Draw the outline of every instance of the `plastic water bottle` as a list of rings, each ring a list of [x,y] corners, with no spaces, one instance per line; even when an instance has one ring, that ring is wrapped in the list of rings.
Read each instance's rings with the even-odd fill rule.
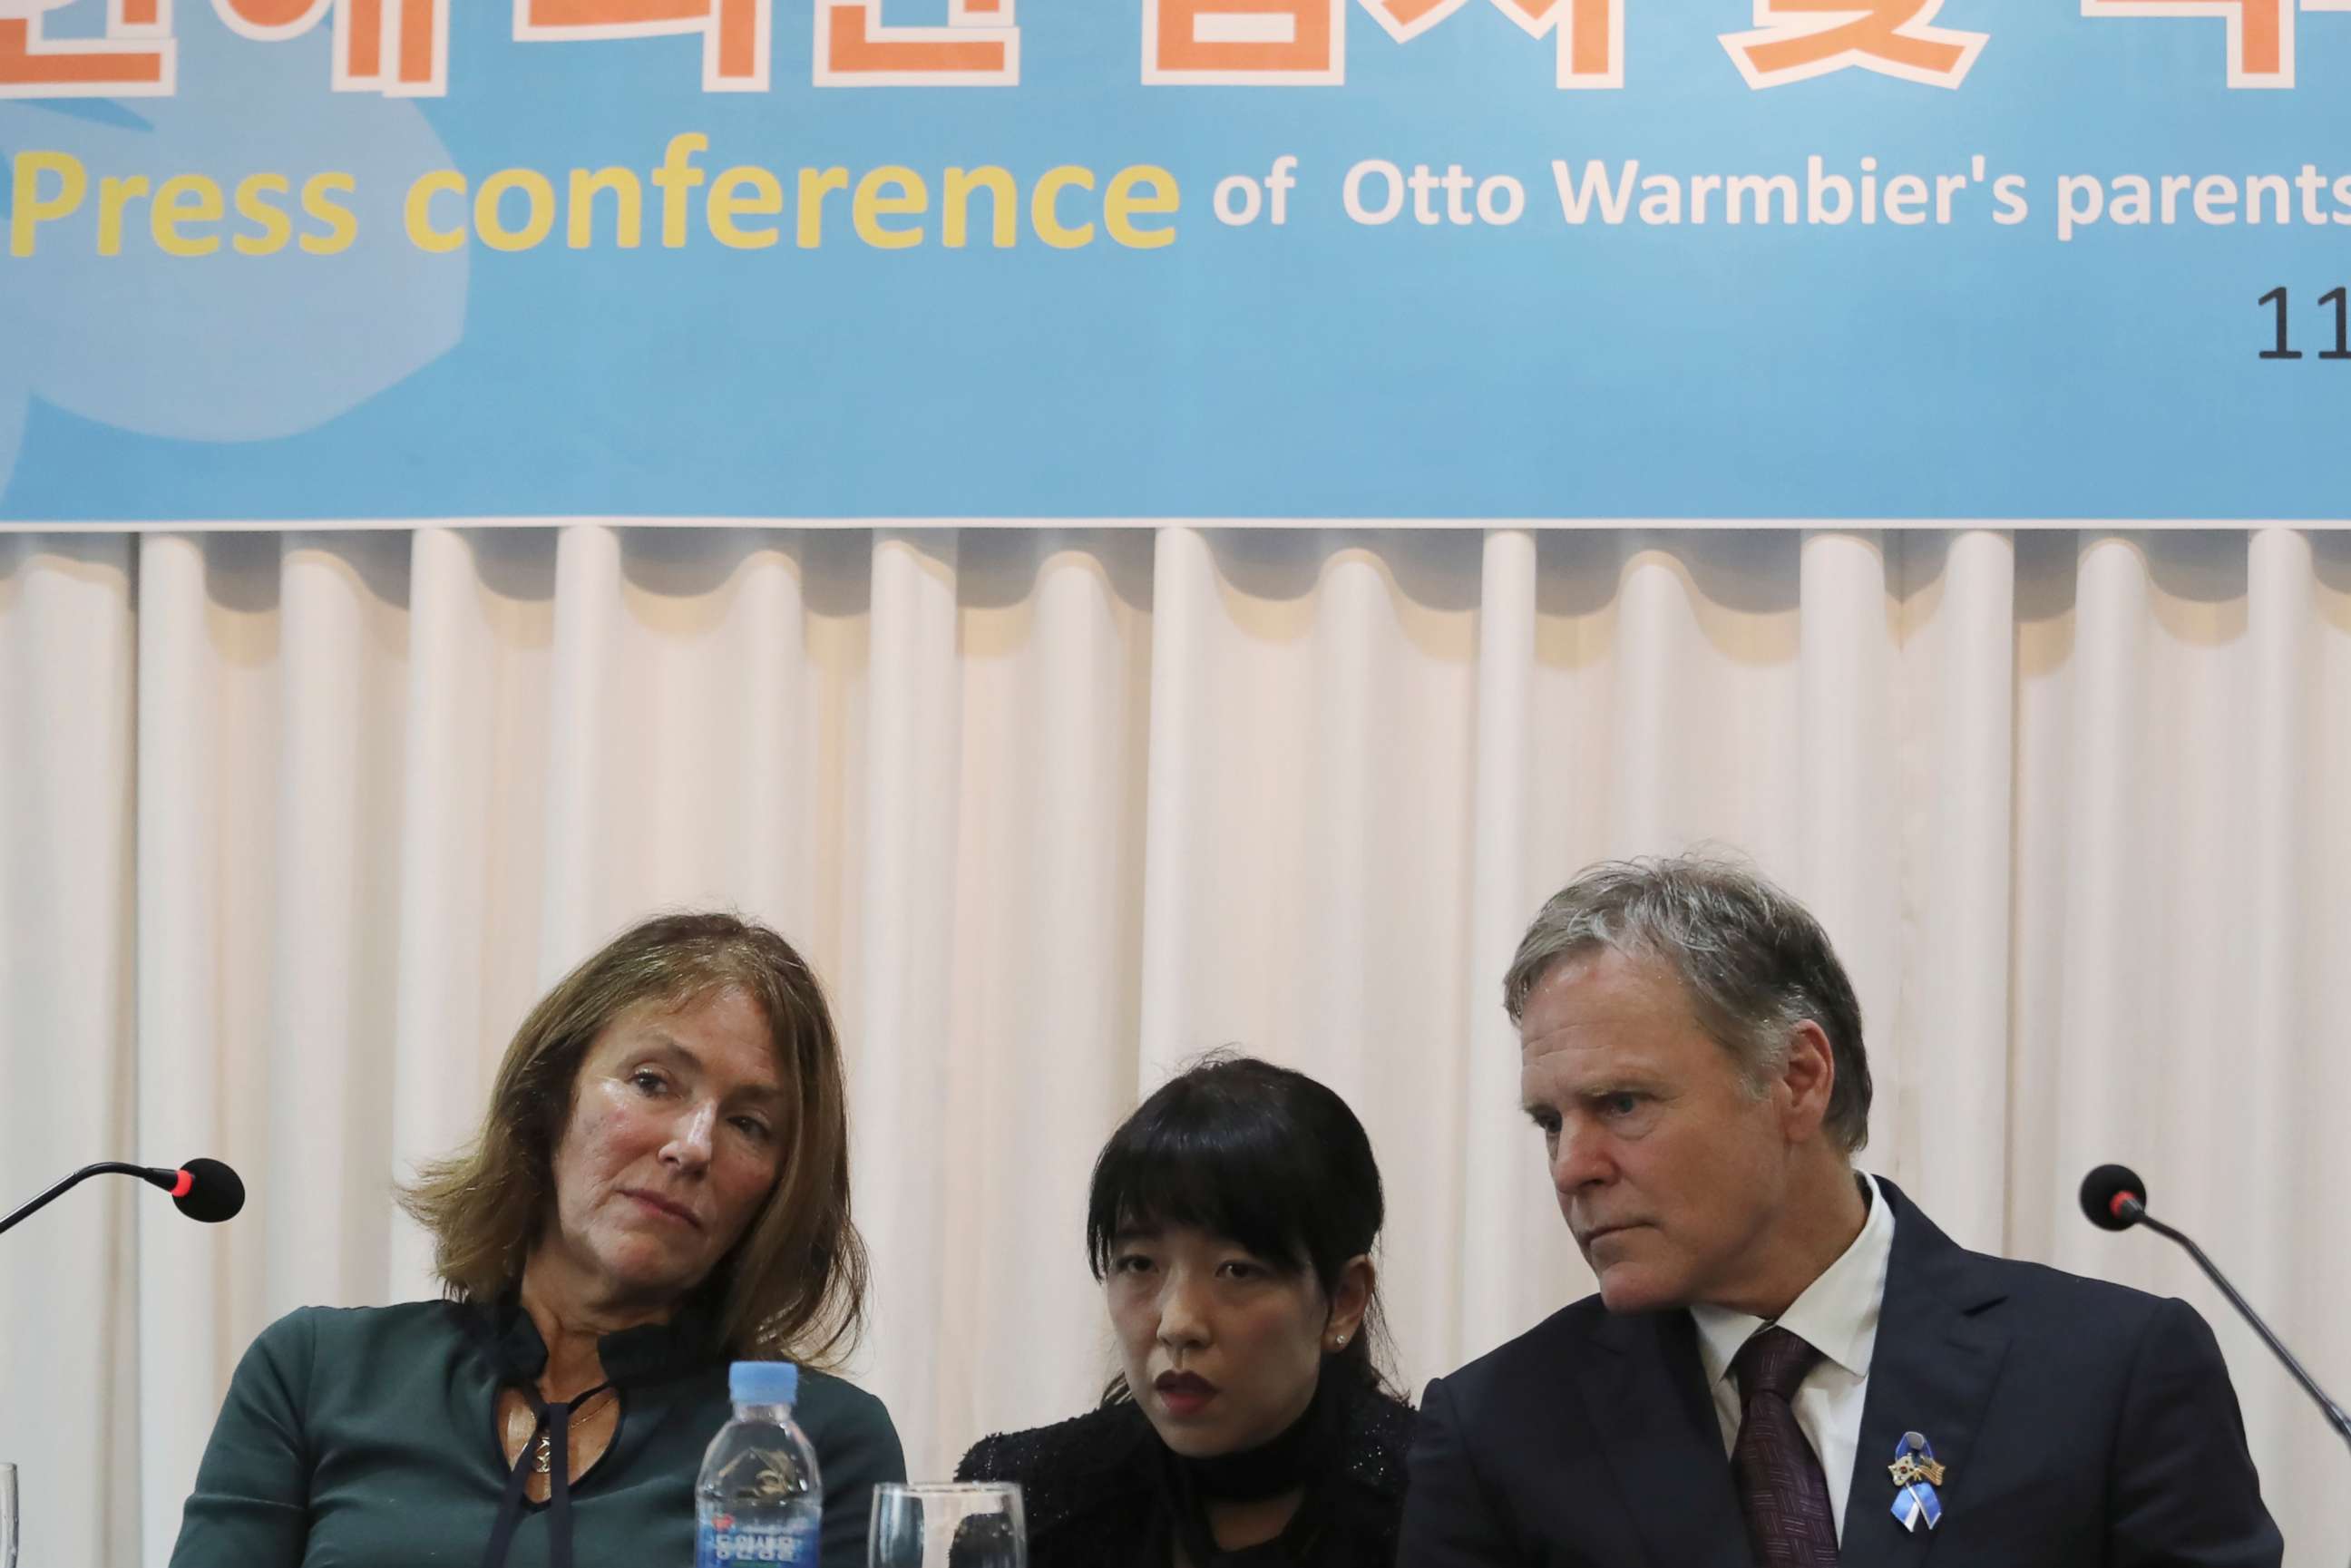
[[[736,1563],[816,1564],[819,1561],[822,1504],[821,1480],[810,1444],[790,1416],[798,1388],[799,1367],[784,1362],[737,1362],[730,1369],[730,1394],[735,1414],[708,1447],[697,1483],[697,1541],[695,1568],[724,1568]]]

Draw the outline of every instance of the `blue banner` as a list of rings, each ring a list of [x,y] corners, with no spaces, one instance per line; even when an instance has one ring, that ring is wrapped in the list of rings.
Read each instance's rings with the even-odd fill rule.
[[[719,518],[2323,519],[2346,517],[2351,406],[2351,0],[0,0],[0,520],[28,523],[629,517]]]

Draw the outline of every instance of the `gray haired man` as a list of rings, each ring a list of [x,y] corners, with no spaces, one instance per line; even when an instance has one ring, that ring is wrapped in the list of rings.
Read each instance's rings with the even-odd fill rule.
[[[1933,1563],[1934,1568],[2277,1568],[2283,1542],[2261,1499],[2232,1388],[2210,1329],[2187,1304],[1959,1249],[1890,1182],[1855,1173],[1871,1094],[1858,1002],[1823,928],[1795,900],[1742,866],[1681,856],[1593,866],[1547,904],[1524,937],[1504,986],[1521,1038],[1521,1100],[1542,1136],[1556,1200],[1600,1290],[1427,1389],[1414,1448],[1400,1562],[1405,1567],[1798,1568]]]

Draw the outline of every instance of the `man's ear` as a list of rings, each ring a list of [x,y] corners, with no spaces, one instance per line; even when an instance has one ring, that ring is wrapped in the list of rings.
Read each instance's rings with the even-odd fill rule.
[[[1791,1142],[1808,1141],[1817,1134],[1826,1119],[1835,1083],[1835,1064],[1831,1042],[1820,1024],[1809,1019],[1798,1022],[1790,1032],[1787,1057],[1778,1081],[1784,1130]]]

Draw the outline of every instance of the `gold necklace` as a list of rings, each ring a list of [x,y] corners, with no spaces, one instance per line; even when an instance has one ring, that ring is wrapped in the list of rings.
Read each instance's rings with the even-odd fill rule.
[[[533,1471],[539,1476],[552,1476],[552,1434],[543,1418],[535,1418],[534,1425],[537,1430],[535,1440],[526,1437],[526,1442],[533,1450]],[[588,1401],[569,1412],[565,1422],[567,1434],[588,1411],[595,1407],[595,1402],[612,1391],[607,1388],[592,1392]],[[528,1407],[517,1415],[533,1414]]]

